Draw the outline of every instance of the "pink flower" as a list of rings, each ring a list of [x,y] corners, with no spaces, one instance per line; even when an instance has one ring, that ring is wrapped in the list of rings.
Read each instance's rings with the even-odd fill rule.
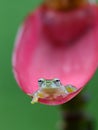
[[[97,55],[98,51],[97,47],[98,37],[98,7],[94,5],[90,6],[87,6],[83,8],[73,11],[62,13],[52,11],[47,9],[42,6],[40,7],[32,13],[28,15],[28,16],[24,21],[19,30],[18,35],[14,49],[13,56],[13,61],[12,61],[15,78],[18,83],[20,87],[26,94],[31,95],[35,93],[39,90],[38,81],[41,78],[50,79],[59,78],[62,84],[65,85],[70,84],[76,87],[77,91],[68,94],[64,96],[60,95],[54,99],[44,98],[38,98],[38,102],[50,105],[56,105],[64,103],[68,101],[78,94],[82,90],[85,85],[91,78],[96,70],[97,66]]]

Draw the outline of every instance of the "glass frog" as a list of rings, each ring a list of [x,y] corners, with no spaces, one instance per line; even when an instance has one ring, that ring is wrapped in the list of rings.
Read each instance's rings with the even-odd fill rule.
[[[39,101],[37,100],[40,98],[46,99],[53,100],[60,96],[67,96],[67,95],[72,93],[78,90],[77,89],[77,88],[71,85],[65,85],[67,86],[62,85],[60,80],[56,78],[54,79],[46,79],[42,78],[38,80],[38,84],[40,88],[38,89],[40,90],[36,91],[33,95],[32,93],[32,98],[33,96],[31,103],[33,104]]]

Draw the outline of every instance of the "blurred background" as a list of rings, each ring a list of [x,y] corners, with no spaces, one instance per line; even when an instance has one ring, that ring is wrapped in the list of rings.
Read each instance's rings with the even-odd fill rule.
[[[0,24],[0,130],[32,130],[30,129],[37,130],[55,130],[59,129],[55,126],[60,119],[60,113],[59,111],[60,107],[58,106],[48,106],[39,104],[31,105],[30,103],[31,99],[22,92],[19,88],[13,76],[11,62],[12,53],[14,42],[14,41],[18,27],[26,14],[30,11],[35,9],[41,1],[39,0],[16,0],[18,1],[12,0],[0,0],[0,17],[1,15]],[[95,119],[97,127],[96,130],[98,130],[98,71],[97,71],[93,78],[88,84],[84,91],[90,94],[90,100],[86,107],[87,111],[91,114],[92,114]]]

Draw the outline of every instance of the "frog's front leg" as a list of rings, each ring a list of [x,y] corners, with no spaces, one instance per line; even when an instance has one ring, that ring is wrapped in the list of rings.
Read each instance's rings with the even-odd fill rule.
[[[31,104],[37,103],[39,98],[44,98],[48,96],[47,94],[42,91],[42,89],[39,90],[32,95],[33,98],[32,99]]]
[[[65,93],[68,94],[72,93],[77,91],[77,88],[71,85],[66,85],[65,88]]]
[[[71,85],[69,85],[63,86],[63,85],[58,89],[57,90],[52,96],[53,99],[55,99],[60,96],[65,96],[63,97],[67,96],[72,93],[77,91],[77,88]]]
[[[31,103],[32,104],[37,103],[39,98],[38,93],[39,92],[35,92],[32,96],[33,97]]]

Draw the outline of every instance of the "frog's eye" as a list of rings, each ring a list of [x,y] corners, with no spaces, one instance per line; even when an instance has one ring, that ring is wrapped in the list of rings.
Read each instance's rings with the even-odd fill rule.
[[[40,87],[43,83],[44,83],[45,79],[42,78],[38,80],[38,83]]]
[[[56,78],[52,81],[58,86],[62,85],[61,84],[60,80]]]
[[[56,78],[53,80],[56,82],[60,82],[60,80]]]
[[[56,82],[60,82],[60,80],[59,79],[55,79]]]

